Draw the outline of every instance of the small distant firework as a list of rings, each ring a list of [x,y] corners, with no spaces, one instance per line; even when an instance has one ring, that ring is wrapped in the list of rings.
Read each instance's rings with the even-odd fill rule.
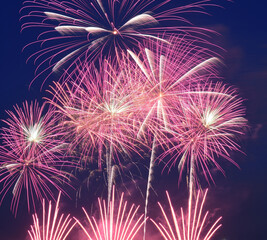
[[[182,175],[182,171],[187,167],[189,170],[190,177],[189,184],[193,185],[197,184],[197,174],[196,169],[201,169],[207,181],[213,180],[210,170],[210,165],[214,166],[223,173],[225,172],[221,167],[216,159],[220,157],[226,159],[238,167],[236,162],[232,160],[229,153],[230,151],[239,150],[239,146],[236,142],[237,137],[244,133],[247,123],[246,119],[244,118],[245,110],[242,104],[242,99],[238,97],[234,89],[227,87],[220,82],[215,84],[209,84],[201,85],[194,90],[194,94],[189,94],[182,99],[180,108],[181,110],[180,118],[182,124],[177,128],[173,127],[175,133],[172,139],[173,145],[165,154],[176,152],[168,161],[172,167],[179,159],[180,179]]]
[[[45,201],[43,198],[43,210],[42,223],[39,219],[36,213],[32,216],[33,218],[33,224],[28,232],[29,235],[31,240],[46,240],[50,239],[57,240],[65,240],[73,228],[76,224],[70,216],[71,215],[64,216],[64,214],[59,215],[59,210],[60,192],[59,194],[56,205],[54,211],[52,208],[52,204],[50,200],[48,209],[46,209],[45,205]]]
[[[89,240],[93,239],[112,240],[116,239],[119,240],[130,240],[134,239],[136,235],[144,223],[142,214],[137,220],[136,217],[138,211],[139,206],[135,208],[134,204],[129,209],[127,206],[127,200],[125,203],[123,199],[124,194],[122,193],[118,207],[115,203],[115,191],[113,187],[112,199],[107,207],[105,200],[102,201],[98,198],[99,210],[99,218],[91,217],[88,214],[85,209],[83,209],[89,224],[88,228],[83,225],[77,218],[76,220],[77,222],[83,230]]]
[[[165,224],[160,222],[157,222],[152,219],[151,220],[157,228],[165,240],[210,240],[221,226],[220,221],[223,217],[220,217],[215,221],[210,222],[210,219],[208,218],[209,212],[207,211],[204,215],[203,208],[207,194],[207,190],[206,190],[203,197],[201,202],[200,194],[199,190],[194,207],[189,198],[187,212],[185,215],[183,208],[181,208],[181,213],[180,215],[175,211],[168,193],[166,192],[170,207],[171,216],[168,218],[168,213],[164,210],[163,206],[159,203],[158,204],[161,210],[165,220]]]
[[[141,0],[136,2],[129,0],[97,0],[87,1],[75,0],[71,1],[47,0],[41,0],[39,1],[31,0],[24,2],[21,12],[26,14],[21,18],[30,21],[22,23],[22,30],[33,27],[46,29],[39,35],[38,40],[34,43],[38,43],[44,48],[29,57],[35,59],[35,63],[38,63],[37,71],[40,70],[42,75],[42,66],[52,65],[54,71],[58,70],[63,65],[70,62],[77,63],[76,60],[91,60],[102,54],[115,55],[128,48],[132,49],[140,44],[145,40],[159,40],[163,42],[168,42],[161,35],[167,32],[185,32],[194,35],[198,33],[202,37],[211,31],[206,29],[194,27],[182,15],[185,13],[200,13],[204,12],[203,8],[207,6],[216,6],[209,0],[200,1],[183,6],[162,10],[170,1],[166,0],[156,3],[155,1]],[[170,21],[174,21],[178,22],[180,26],[166,24]]]

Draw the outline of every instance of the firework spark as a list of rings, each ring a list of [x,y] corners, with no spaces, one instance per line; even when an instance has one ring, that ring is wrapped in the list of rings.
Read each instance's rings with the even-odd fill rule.
[[[143,220],[143,214],[136,220],[137,211],[138,213],[139,206],[135,208],[134,204],[129,209],[127,205],[127,201],[124,203],[124,194],[122,194],[120,199],[119,206],[115,206],[115,191],[113,187],[112,199],[107,207],[105,200],[101,201],[99,198],[98,200],[100,217],[99,215],[100,222],[98,225],[96,218],[89,216],[85,209],[83,209],[89,224],[89,229],[86,229],[82,223],[77,219],[76,220],[83,230],[89,240],[94,239],[98,239],[111,240],[115,239],[122,240],[130,240],[134,239],[139,230],[142,226],[144,222]]]
[[[168,215],[161,204],[159,202],[158,204],[161,210],[165,220],[165,224],[160,222],[160,224],[152,219],[151,220],[160,232],[162,236],[163,236],[165,240],[172,240],[176,239],[181,240],[208,240],[212,238],[215,232],[223,225],[219,223],[222,217],[220,217],[212,223],[208,223],[208,216],[209,212],[207,211],[204,215],[203,208],[206,199],[207,191],[206,189],[203,197],[202,202],[200,196],[200,190],[197,195],[196,201],[194,207],[189,198],[188,204],[187,217],[184,213],[183,207],[181,210],[181,215],[178,217],[177,213],[176,213],[171,201],[169,194],[166,192],[170,207],[171,217],[168,217]]]
[[[161,10],[168,4],[169,0],[159,2],[143,0],[136,2],[128,0],[117,1],[113,0],[95,0],[88,2],[77,0],[70,1],[44,0],[36,1],[30,0],[24,2],[24,7],[20,10],[26,14],[22,18],[30,21],[22,24],[22,30],[34,27],[46,29],[39,36],[37,42],[44,48],[31,56],[30,58],[35,58],[35,63],[39,61],[37,71],[47,64],[53,66],[53,70],[56,71],[67,62],[75,63],[76,59],[93,59],[101,54],[108,54],[135,47],[144,40],[159,40],[163,42],[168,42],[161,37],[162,33],[170,32],[183,32],[204,35],[211,31],[205,29],[193,27],[182,15],[185,13],[204,12],[203,8],[207,6],[214,6],[210,0],[206,0],[178,7],[173,7],[168,10]],[[169,20],[174,21],[178,21],[179,27],[167,24]]]
[[[41,223],[36,213],[32,216],[33,218],[33,224],[28,232],[29,235],[31,240],[45,240],[49,239],[58,240],[65,240],[73,228],[76,224],[76,222],[73,222],[71,217],[69,216],[71,215],[64,216],[64,214],[59,215],[59,206],[60,196],[60,192],[59,194],[56,205],[54,211],[52,209],[52,204],[50,200],[49,205],[46,215],[46,212],[45,201],[43,198],[43,212],[42,221]]]

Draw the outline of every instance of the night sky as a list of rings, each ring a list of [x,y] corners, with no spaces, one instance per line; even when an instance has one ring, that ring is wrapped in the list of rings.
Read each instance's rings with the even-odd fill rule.
[[[239,89],[240,95],[244,98],[250,127],[246,136],[240,141],[244,154],[234,153],[232,157],[240,166],[240,170],[230,164],[225,163],[226,179],[220,174],[216,174],[216,186],[211,186],[207,203],[210,209],[223,216],[222,227],[216,235],[215,240],[262,240],[267,239],[267,151],[266,126],[267,120],[267,96],[267,16],[266,12],[267,2],[263,1],[238,0],[231,2],[221,1],[224,8],[208,8],[211,16],[201,15],[195,15],[187,17],[198,26],[208,27],[218,31],[221,35],[214,39],[215,43],[223,47],[226,51],[224,58],[225,66],[222,74],[225,78],[225,82],[235,86]],[[45,89],[40,90],[42,80],[38,79],[29,90],[29,85],[34,76],[34,67],[32,62],[26,63],[26,59],[30,52],[22,52],[22,48],[35,38],[20,32],[19,11],[22,1],[11,0],[9,1],[1,1],[0,16],[1,46],[0,83],[0,119],[4,119],[8,116],[4,111],[12,109],[15,104],[21,104],[24,100],[41,99],[46,95]],[[9,210],[9,199],[6,199],[0,207],[0,240],[25,240],[26,231],[31,223],[31,217],[23,207],[16,220]],[[173,171],[168,175],[166,171],[161,177],[161,171],[157,170],[158,177],[156,182],[170,191],[174,195],[177,191],[177,176]],[[158,190],[158,194],[163,194],[159,199],[164,199],[164,191]]]

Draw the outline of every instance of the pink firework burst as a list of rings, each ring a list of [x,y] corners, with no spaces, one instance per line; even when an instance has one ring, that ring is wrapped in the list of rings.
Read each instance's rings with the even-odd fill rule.
[[[69,215],[64,216],[64,214],[59,215],[59,211],[60,193],[59,193],[55,208],[53,211],[52,206],[51,200],[49,203],[49,207],[46,210],[45,201],[43,198],[43,209],[42,220],[39,220],[38,216],[36,213],[32,216],[33,218],[33,224],[28,232],[29,235],[31,240],[45,240],[49,239],[58,240],[65,240],[73,228],[76,224]]]
[[[159,145],[168,152],[169,144],[173,144],[170,137],[173,133],[173,126],[178,129],[181,123],[180,118],[180,102],[186,96],[194,94],[192,89],[198,85],[206,82],[211,78],[217,78],[216,64],[220,61],[217,57],[213,57],[211,52],[207,49],[195,45],[195,41],[191,41],[180,36],[173,36],[170,40],[170,44],[167,44],[159,42],[150,44],[149,47],[142,50],[138,56],[131,51],[128,51],[134,61],[139,67],[143,75],[140,79],[142,87],[142,96],[143,100],[139,102],[139,115],[141,123],[137,137],[142,138],[149,139],[152,145],[146,194],[145,215],[146,218],[149,193],[153,176],[153,169],[155,161],[157,157],[156,152]]]
[[[11,211],[16,215],[21,198],[26,198],[29,211],[36,208],[36,200],[40,202],[43,198],[54,197],[53,190],[65,192],[59,185],[63,182],[68,182],[70,174],[64,171],[58,169],[63,165],[63,163],[51,161],[44,161],[43,157],[45,153],[40,151],[36,151],[33,147],[29,152],[18,148],[15,152],[7,148],[1,148],[0,154],[1,158],[0,163],[0,181],[2,188],[0,193],[2,196],[1,203],[10,190],[12,191]]]
[[[35,201],[40,201],[44,198],[53,197],[53,189],[61,192],[60,182],[67,182],[70,176],[67,172],[60,170],[62,166],[70,166],[70,163],[62,158],[67,146],[62,140],[62,133],[57,126],[57,115],[51,109],[46,116],[44,113],[44,105],[40,107],[36,102],[29,105],[26,101],[22,108],[15,106],[15,112],[8,112],[10,118],[5,121],[8,127],[4,127],[2,135],[3,145],[0,151],[0,182],[2,185],[1,194],[2,196],[1,203],[10,189],[12,193],[11,209],[16,215],[19,203],[21,198],[26,198],[29,211],[36,206]]]
[[[148,47],[141,50],[138,55],[129,50],[128,51],[132,58],[143,74],[139,80],[142,86],[141,93],[142,100],[137,103],[139,107],[141,120],[142,123],[138,133],[138,137],[144,137],[152,135],[158,138],[159,144],[163,144],[166,139],[162,130],[171,128],[171,125],[176,125],[179,121],[177,116],[179,112],[179,103],[184,95],[192,94],[192,89],[198,84],[207,82],[211,78],[218,78],[218,73],[216,67],[220,60],[212,55],[216,54],[203,47],[196,46],[195,41],[191,41],[182,36],[172,36],[169,44],[159,42],[155,43],[150,43]],[[161,140],[161,135],[163,136]]]
[[[199,190],[198,192],[195,204],[189,199],[188,204],[187,214],[183,214],[185,213],[182,207],[180,215],[176,212],[171,201],[169,194],[166,192],[169,203],[171,216],[168,218],[168,213],[164,210],[163,206],[159,203],[158,204],[161,210],[165,220],[165,223],[157,222],[152,219],[151,220],[157,228],[165,240],[210,240],[221,226],[220,221],[222,217],[220,217],[215,221],[210,221],[209,217],[208,219],[209,211],[204,214],[203,208],[206,200],[207,190],[206,190],[201,201],[200,192]]]
[[[209,0],[205,0],[183,6],[177,7],[166,8],[170,1],[166,0],[160,2],[144,0],[137,1],[125,0],[93,0],[89,2],[78,0],[69,1],[49,0],[42,0],[38,1],[31,0],[25,1],[21,11],[26,14],[21,18],[29,21],[22,24],[22,30],[34,27],[45,29],[45,31],[39,35],[38,39],[35,43],[40,43],[43,49],[30,56],[38,64],[37,71],[48,64],[53,67],[54,71],[58,70],[61,66],[67,62],[74,62],[78,59],[93,59],[100,54],[108,54],[134,47],[146,40],[152,41],[156,40],[167,42],[161,37],[162,33],[171,32],[186,32],[194,35],[197,33],[202,36],[212,31],[205,29],[194,27],[182,16],[186,13],[203,13],[206,6],[216,6]],[[169,21],[178,21],[178,24],[168,24]]]
[[[165,154],[175,152],[174,156],[168,160],[172,167],[179,159],[180,179],[181,179],[182,171],[187,167],[190,176],[189,185],[191,184],[191,188],[198,182],[196,169],[201,169],[207,181],[213,180],[210,170],[210,166],[214,166],[223,173],[225,173],[215,158],[224,158],[237,166],[236,162],[231,159],[230,152],[234,150],[239,150],[239,145],[236,143],[237,137],[244,133],[247,126],[247,122],[245,118],[245,109],[242,104],[242,99],[238,97],[235,90],[220,83],[201,85],[190,94],[184,97],[180,103],[180,107],[181,111],[179,116],[181,120],[179,127],[173,127],[175,136],[171,139],[173,143],[173,147],[168,150]]]
[[[72,150],[81,147],[80,156],[87,161],[93,159],[93,161],[97,160],[100,169],[104,157],[107,172],[109,199],[110,201],[112,183],[114,178],[115,170],[113,167],[114,160],[120,164],[123,158],[131,155],[132,151],[136,152],[136,134],[138,127],[136,120],[136,107],[133,101],[139,93],[137,84],[128,78],[130,69],[124,69],[111,66],[107,60],[100,62],[101,70],[97,70],[94,65],[86,66],[78,71],[77,75],[71,75],[66,81],[72,85],[71,89],[67,84],[56,84],[52,91],[54,97],[51,101],[65,117],[62,125],[67,128],[70,135]]]
[[[123,151],[128,156],[131,150],[135,149],[134,142],[137,128],[135,118],[136,107],[134,103],[134,100],[139,91],[135,84],[127,78],[127,72],[116,70],[109,65],[108,61],[101,62],[101,69],[99,72],[93,65],[82,68],[75,76],[71,75],[67,81],[70,83],[71,87],[67,84],[55,84],[51,91],[53,98],[50,102],[57,107],[58,111],[65,116],[63,124],[68,130],[72,136],[72,142],[71,143],[74,148],[81,143],[82,147],[82,154],[90,158],[96,152],[98,153],[99,167],[101,167],[101,157],[107,152],[114,158],[118,159],[118,155]]]
[[[128,207],[127,201],[124,201],[124,194],[121,195],[120,201],[118,206],[116,206],[115,201],[115,191],[113,187],[113,192],[111,200],[107,207],[105,200],[102,201],[98,198],[99,210],[99,221],[94,217],[89,216],[85,209],[83,209],[89,224],[89,226],[87,229],[77,218],[76,220],[83,230],[89,240],[93,239],[114,240],[112,239],[123,240],[130,240],[134,239],[136,235],[142,226],[145,221],[142,221],[143,215],[138,218],[136,216],[138,212],[139,207],[132,205]]]
[[[9,117],[7,120],[3,120],[7,126],[2,128],[2,132],[1,137],[3,141],[3,145],[8,148],[10,148],[14,151],[22,152],[33,151],[42,152],[41,157],[45,159],[49,159],[49,161],[53,161],[62,155],[63,155],[67,147],[67,145],[62,139],[63,134],[62,129],[58,128],[58,123],[60,116],[56,114],[54,110],[50,107],[46,106],[46,104],[39,105],[37,101],[29,103],[26,100],[21,109],[17,104],[14,108],[14,111],[7,111]]]

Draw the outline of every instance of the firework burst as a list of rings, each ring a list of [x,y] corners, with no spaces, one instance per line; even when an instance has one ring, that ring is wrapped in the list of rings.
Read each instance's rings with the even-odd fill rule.
[[[74,136],[72,143],[73,147],[82,142],[84,155],[90,158],[95,150],[98,152],[99,160],[99,167],[101,167],[101,158],[104,150],[109,151],[109,146],[113,146],[110,155],[117,157],[122,150],[128,156],[130,151],[134,149],[134,144],[130,144],[134,139],[136,129],[137,129],[134,115],[135,111],[134,99],[138,91],[132,83],[126,79],[123,72],[116,71],[109,65],[108,61],[102,61],[100,72],[93,66],[82,68],[74,78],[72,75],[68,81],[72,87],[69,87],[69,84],[62,84],[56,83],[51,91],[53,98],[49,100],[65,117],[63,125],[67,127],[70,133]]]
[[[194,94],[192,89],[199,84],[207,82],[212,78],[218,78],[217,64],[221,61],[218,58],[213,56],[214,53],[203,47],[196,46],[195,41],[190,41],[182,36],[172,36],[170,39],[170,46],[160,42],[154,43],[150,43],[148,47],[141,50],[138,55],[129,50],[128,51],[132,58],[143,74],[139,80],[142,86],[141,93],[142,100],[137,103],[142,113],[140,122],[142,123],[138,133],[138,137],[149,135],[157,136],[160,143],[165,141],[160,141],[162,129],[170,129],[171,125],[177,124],[178,120],[177,116],[179,107],[179,103],[184,95]]]
[[[120,201],[118,206],[115,205],[115,191],[113,187],[112,199],[107,208],[106,201],[98,199],[99,209],[99,224],[95,217],[90,217],[84,208],[83,210],[89,223],[89,228],[87,229],[77,218],[76,220],[83,230],[89,240],[94,239],[98,239],[111,240],[115,239],[122,240],[130,240],[134,239],[139,230],[142,226],[144,222],[143,220],[143,214],[136,220],[137,211],[138,213],[139,206],[135,208],[134,204],[129,208],[126,201],[124,201],[124,194],[121,195]]]
[[[190,175],[189,184],[193,189],[193,185],[197,184],[197,174],[196,169],[201,169],[207,181],[213,180],[212,176],[209,169],[212,164],[214,166],[223,173],[225,173],[215,158],[221,157],[226,159],[238,167],[237,163],[230,158],[230,151],[240,150],[239,146],[236,142],[238,136],[244,133],[247,123],[244,117],[246,111],[242,105],[242,99],[237,96],[235,90],[220,83],[215,84],[210,84],[202,85],[195,89],[193,95],[184,96],[183,101],[181,101],[181,112],[180,116],[182,124],[173,132],[177,132],[172,139],[174,145],[166,153],[175,151],[174,156],[168,160],[172,167],[179,158],[179,164],[180,174],[187,166]],[[179,175],[181,180],[182,174]]]
[[[15,151],[5,148],[1,148],[0,157],[1,155],[0,168],[0,183],[3,185],[0,193],[2,196],[1,203],[8,192],[8,191],[12,189],[12,194],[11,209],[14,213],[16,215],[19,203],[21,198],[26,198],[29,211],[36,208],[36,198],[39,202],[44,198],[54,198],[53,190],[65,192],[59,185],[63,182],[68,182],[70,174],[64,171],[57,169],[64,164],[57,161],[58,162],[50,162],[48,161],[44,162],[45,153],[31,149],[31,151],[24,151],[24,149],[20,149]]]
[[[26,101],[22,108],[15,106],[15,112],[8,111],[10,118],[5,121],[8,127],[4,127],[2,135],[3,144],[0,151],[0,182],[2,185],[1,194],[2,196],[1,203],[8,192],[12,189],[12,194],[11,209],[16,215],[21,197],[27,199],[28,210],[36,207],[35,200],[41,201],[44,198],[53,197],[53,189],[57,191],[62,191],[65,193],[60,186],[60,182],[67,182],[71,174],[59,169],[63,166],[70,166],[69,162],[62,159],[66,145],[61,141],[62,134],[56,125],[57,121],[57,116],[51,109],[47,115],[43,115],[44,105],[40,107],[36,102],[29,105]]]
[[[12,149],[12,151],[16,151],[20,152],[27,151],[37,151],[42,152],[42,157],[53,161],[63,154],[67,147],[66,143],[62,140],[63,132],[58,126],[59,117],[51,107],[46,110],[45,108],[48,107],[45,104],[39,105],[37,101],[29,103],[26,100],[21,109],[17,104],[14,108],[14,111],[7,111],[9,118],[3,121],[7,126],[2,128],[2,132],[1,136],[3,141],[4,146]]]
[[[45,29],[45,31],[39,35],[37,42],[44,48],[31,56],[38,64],[37,71],[47,64],[53,66],[53,70],[56,71],[67,62],[74,62],[78,59],[92,60],[101,54],[111,54],[118,53],[129,48],[132,49],[145,40],[151,41],[156,40],[168,42],[161,37],[162,33],[171,32],[184,32],[194,34],[199,33],[202,37],[210,31],[205,29],[193,27],[182,15],[185,13],[204,12],[203,8],[207,6],[214,6],[210,0],[205,0],[179,7],[163,10],[170,0],[166,0],[161,2],[142,0],[135,2],[128,0],[114,1],[116,0],[95,0],[88,2],[78,0],[68,1],[48,0],[32,1],[25,1],[21,11],[26,14],[21,18],[29,21],[22,24],[22,30],[34,27]],[[179,27],[167,24],[170,21],[178,21]]]
[[[145,47],[138,56],[131,51],[128,51],[136,63],[140,68],[143,74],[142,82],[143,87],[142,92],[144,105],[140,104],[141,113],[141,125],[138,133],[138,137],[151,137],[152,147],[149,170],[146,197],[145,217],[146,218],[149,192],[153,175],[153,168],[156,157],[157,146],[159,145],[164,148],[169,144],[169,135],[173,130],[173,126],[178,129],[181,122],[179,114],[180,108],[180,103],[185,95],[197,94],[192,90],[198,84],[206,82],[211,78],[217,77],[216,65],[220,59],[211,56],[211,52],[202,47],[197,47],[194,41],[189,41],[181,37],[171,37],[171,45],[167,45],[163,43],[151,44],[149,46],[152,51]]]
[[[32,216],[33,218],[33,224],[28,232],[29,235],[31,240],[45,240],[50,239],[65,240],[73,228],[76,224],[69,215],[65,216],[63,215],[65,214],[59,215],[59,206],[60,196],[61,194],[59,193],[58,197],[54,211],[52,209],[52,204],[50,200],[49,205],[48,210],[47,210],[45,205],[45,201],[43,198],[43,210],[42,221],[41,223],[36,213]]]
[[[105,164],[107,171],[109,197],[111,193],[111,188],[114,177],[114,173],[113,162],[116,161],[120,164],[121,157],[130,156],[131,151],[137,152],[136,149],[135,139],[137,128],[137,124],[135,120],[135,106],[133,103],[136,96],[139,92],[136,84],[128,78],[128,70],[117,69],[110,65],[108,61],[103,61],[101,64],[101,70],[99,71],[92,65],[79,70],[76,76],[71,75],[67,81],[72,85],[71,89],[67,84],[58,84],[51,90],[54,97],[51,101],[65,117],[63,124],[70,133],[71,144],[75,150],[78,145],[82,146],[81,155],[84,159],[98,160],[99,169],[102,167],[102,158],[106,159]]]
[[[165,220],[165,224],[160,222],[159,223],[151,219],[151,220],[157,228],[165,240],[176,240],[174,239],[183,240],[208,240],[212,238],[215,233],[222,225],[220,221],[222,217],[220,217],[214,222],[210,223],[208,218],[209,212],[204,213],[203,209],[207,193],[207,189],[201,201],[200,192],[199,190],[194,207],[192,201],[188,200],[188,207],[187,214],[183,214],[185,213],[182,207],[180,216],[178,216],[172,203],[169,194],[166,192],[170,208],[171,217],[168,217],[168,215],[161,204],[159,202],[158,204],[161,210]]]

